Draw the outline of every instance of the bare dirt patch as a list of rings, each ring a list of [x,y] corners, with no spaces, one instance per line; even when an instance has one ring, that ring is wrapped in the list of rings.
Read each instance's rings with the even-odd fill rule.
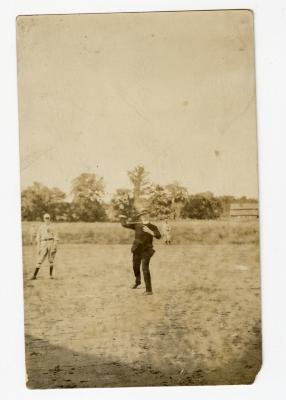
[[[142,296],[144,288],[131,290],[130,286],[133,282],[130,245],[119,245],[65,244],[59,247],[54,280],[49,280],[47,264],[41,268],[38,281],[30,281],[36,260],[35,247],[24,246],[25,321],[28,386],[32,388],[136,386],[226,384],[252,383],[259,369],[261,361],[260,308],[260,288],[258,246],[254,244],[240,245],[229,244],[215,245],[189,245],[157,246],[157,251],[151,262],[154,296]]]

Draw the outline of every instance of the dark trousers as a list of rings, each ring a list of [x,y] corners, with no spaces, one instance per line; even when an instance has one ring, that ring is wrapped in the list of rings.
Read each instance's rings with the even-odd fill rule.
[[[141,275],[140,271],[141,261],[142,263],[142,268],[146,289],[147,292],[152,292],[151,277],[149,266],[151,256],[149,254],[145,254],[140,251],[136,250],[133,253],[133,269],[135,277],[135,281],[137,285],[141,283]]]

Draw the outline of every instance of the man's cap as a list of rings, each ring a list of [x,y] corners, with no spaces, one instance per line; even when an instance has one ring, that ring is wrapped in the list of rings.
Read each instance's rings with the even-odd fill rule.
[[[146,209],[143,209],[139,210],[139,211],[136,216],[139,217],[143,215],[149,214],[150,212]]]
[[[43,217],[44,219],[49,218],[50,218],[50,215],[47,213],[45,213]]]

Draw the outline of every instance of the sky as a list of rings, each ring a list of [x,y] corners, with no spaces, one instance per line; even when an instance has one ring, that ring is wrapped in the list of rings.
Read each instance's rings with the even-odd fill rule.
[[[107,197],[118,188],[131,186],[126,172],[138,165],[144,165],[152,182],[165,184],[176,181],[187,187],[190,193],[210,191],[217,195],[258,196],[257,177],[256,110],[253,23],[253,14],[249,11],[222,11],[61,15],[32,16],[17,17],[18,90],[21,170],[21,185],[23,189],[36,181],[70,192],[71,180],[83,172],[93,172],[105,179]]]

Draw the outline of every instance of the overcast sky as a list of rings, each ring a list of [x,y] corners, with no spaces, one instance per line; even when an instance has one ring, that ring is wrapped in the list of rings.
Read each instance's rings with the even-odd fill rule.
[[[104,177],[107,192],[111,194],[117,187],[129,187],[127,171],[139,164],[145,165],[153,182],[164,184],[177,180],[188,188],[191,193],[210,191],[219,194],[245,195],[257,198],[257,161],[253,24],[252,14],[247,11],[194,12],[39,16],[17,18],[21,172],[22,188],[37,181],[69,191],[71,180],[82,172],[94,172]]]

